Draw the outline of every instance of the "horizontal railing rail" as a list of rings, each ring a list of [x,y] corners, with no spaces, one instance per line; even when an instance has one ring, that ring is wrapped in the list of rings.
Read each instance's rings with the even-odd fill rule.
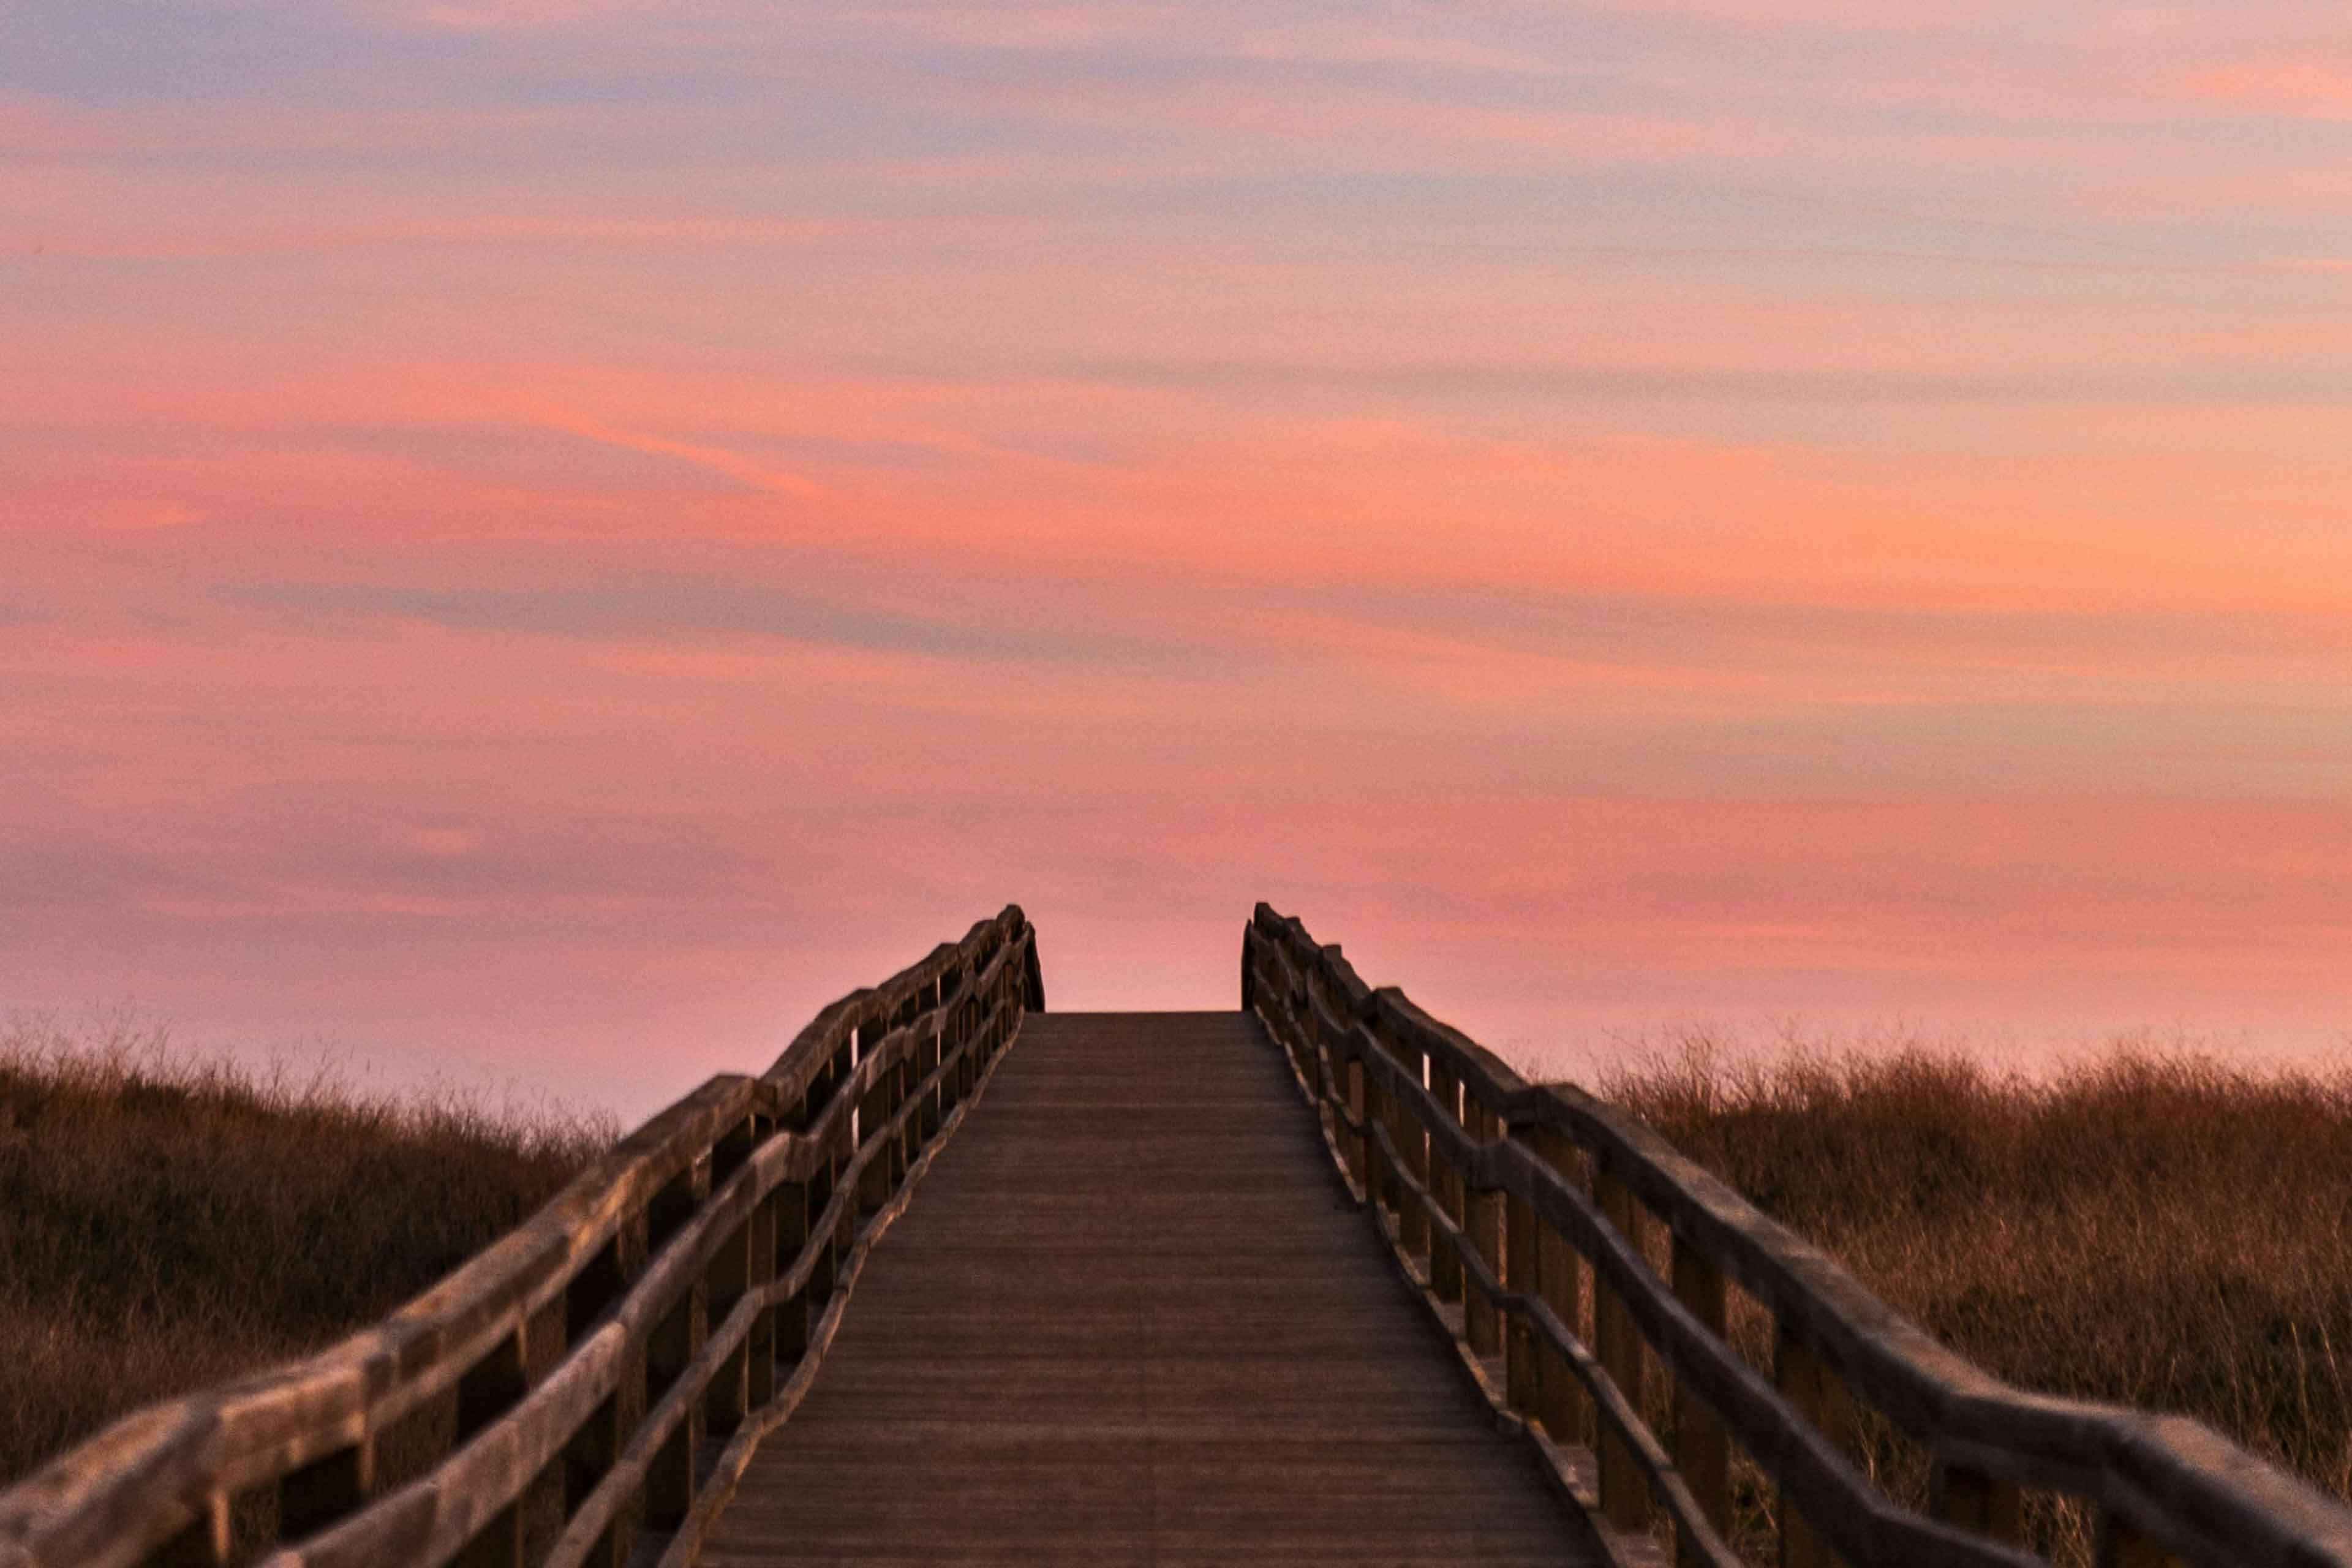
[[[1015,905],[880,984],[826,1007],[761,1076],[717,1076],[594,1161],[531,1219],[379,1323],[306,1360],[139,1411],[0,1494],[0,1568],[217,1568],[263,1556],[275,1568],[464,1564],[470,1568],[603,1568],[688,1563],[760,1438],[799,1404],[832,1337],[866,1255],[1043,995],[1034,932]]]
[[[1568,1476],[1590,1426],[1600,1518],[1620,1549],[1664,1524],[1682,1563],[1730,1568],[1731,1446],[1736,1443],[1775,1489],[1781,1563],[2013,1568],[2040,1561],[2023,1551],[2021,1496],[2028,1488],[2082,1499],[2095,1510],[2101,1568],[2352,1568],[2352,1511],[2193,1420],[2021,1391],[1981,1371],[1877,1300],[1824,1253],[1778,1224],[1636,1120],[1574,1088],[1531,1085],[1490,1051],[1419,1010],[1400,990],[1366,986],[1336,946],[1317,945],[1300,922],[1259,904],[1243,936],[1242,999],[1286,1053],[1351,1185],[1497,1403]],[[1904,1508],[1872,1482],[1851,1453],[1857,1402],[1927,1450],[1932,1468],[1927,1512]],[[1736,1284],[1773,1317],[1777,1340],[1769,1374],[1751,1365],[1727,1337],[1727,1283]],[[1639,1242],[1644,1213],[1670,1237],[1669,1279],[1654,1268]],[[1673,1416],[1663,1437],[1644,1411],[1653,1369],[1664,1371]]]

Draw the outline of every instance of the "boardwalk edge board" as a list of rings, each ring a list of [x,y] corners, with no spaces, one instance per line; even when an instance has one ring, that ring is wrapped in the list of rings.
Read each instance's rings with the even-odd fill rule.
[[[621,1141],[520,1226],[378,1323],[310,1357],[135,1412],[0,1494],[0,1568],[221,1568],[253,1552],[236,1532],[250,1516],[276,1520],[271,1568],[462,1562],[471,1568],[546,1563],[610,1568],[690,1539],[723,1499],[730,1457],[799,1402],[866,1256],[1044,995],[1034,929],[1014,905],[876,986],[853,993],[823,1010],[761,1076],[719,1075]]]
[[[764,1074],[716,1076],[598,1158],[529,1221],[378,1323],[311,1357],[133,1413],[0,1495],[0,1568],[228,1568],[266,1552],[269,1568],[463,1563],[468,1568],[687,1568],[761,1442],[803,1402],[875,1245],[974,1105],[1044,991],[1034,929],[1013,905],[895,975],[824,1008]],[[2028,1489],[2080,1498],[2095,1511],[2101,1568],[2352,1568],[2352,1511],[2193,1421],[2017,1390],[1948,1351],[1645,1127],[1572,1086],[1532,1086],[1478,1043],[1357,975],[1341,952],[1261,903],[1243,931],[1241,1000],[1286,1058],[1338,1175],[1505,1434],[1525,1437],[1550,1484],[1586,1511],[1618,1563],[1736,1568],[1726,1540],[1734,1444],[1774,1488],[1783,1568],[2021,1568],[2021,1500]],[[1930,1506],[1916,1512],[1877,1490],[1852,1455],[1856,1407],[1872,1409],[1931,1456]],[[1727,1289],[1736,1284],[1776,1320],[1774,1365],[1754,1368],[1726,1341]],[[1665,1279],[1638,1245],[1645,1214],[1672,1242]],[[1674,1406],[1670,1438],[1648,1424],[1652,1389]]]
[[[695,1500],[693,1510],[661,1552],[656,1568],[690,1568],[712,1523],[731,1500],[760,1442],[789,1418],[811,1390],[873,1250],[896,1220],[904,1215],[915,1192],[955,1132],[980,1103],[1006,1052],[1001,1049],[986,1061],[973,1088],[943,1121],[938,1135],[913,1165],[887,1204],[866,1222],[842,1268],[839,1281],[820,1323],[810,1330],[808,1352],[773,1398],[732,1436],[716,1458]]]
[[[1735,1442],[1776,1488],[1783,1565],[1935,1565],[2022,1568],[2021,1498],[2026,1489],[2073,1495],[2095,1510],[2101,1568],[2352,1568],[2352,1511],[2195,1421],[2017,1390],[1957,1355],[1873,1296],[1824,1253],[1774,1222],[1640,1122],[1571,1086],[1532,1086],[1487,1048],[1418,1009],[1399,989],[1366,985],[1336,945],[1317,944],[1300,921],[1260,903],[1242,933],[1241,999],[1287,1057],[1344,1179],[1430,1310],[1459,1336],[1461,1359],[1490,1402],[1539,1447],[1560,1486],[1580,1493],[1587,1457],[1598,1480],[1588,1500],[1612,1551],[1645,1556],[1658,1534],[1672,1536],[1678,1563],[1728,1568],[1729,1451]],[[1925,1516],[1899,1506],[1867,1479],[1847,1449],[1856,1403],[1873,1408],[1932,1456],[1931,1509]],[[1770,1374],[1753,1369],[1724,1338],[1727,1283],[1740,1286],[1778,1321],[1778,1353]],[[1656,1273],[1633,1238],[1644,1211],[1672,1237],[1672,1281]],[[1670,1444],[1641,1415],[1654,1369],[1676,1408]]]

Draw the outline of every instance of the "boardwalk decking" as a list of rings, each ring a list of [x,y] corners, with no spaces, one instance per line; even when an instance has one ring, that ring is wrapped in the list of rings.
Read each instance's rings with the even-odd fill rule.
[[[1601,1561],[1582,1525],[1547,1489],[1526,1447],[1501,1437],[1342,1191],[1277,1052],[1247,1014],[1033,1015],[978,1107],[872,1258],[808,1400],[761,1448],[704,1549],[709,1568],[771,1568],[813,1563],[1583,1563]]]
[[[134,1412],[0,1493],[0,1568],[782,1568],[789,1563],[1507,1563],[1715,1568],[2043,1568],[2029,1493],[2082,1509],[2113,1568],[2352,1568],[2352,1510],[2191,1420],[2015,1389],[1952,1353],[1642,1123],[1570,1084],[1538,1085],[1263,903],[1243,931],[1240,1014],[1048,1015],[1034,929],[1016,904],[819,1012],[762,1074],[719,1073],[592,1162],[524,1225],[386,1317],[313,1355]],[[1885,1492],[1853,1448],[1862,1413],[1933,1466],[1926,1507]],[[1770,1366],[1757,1366],[1725,1331],[1734,1287],[1772,1316]],[[1766,1490],[1735,1513],[1734,1465],[1742,1456]],[[1667,1271],[1642,1243],[1654,1225],[1673,1238]]]

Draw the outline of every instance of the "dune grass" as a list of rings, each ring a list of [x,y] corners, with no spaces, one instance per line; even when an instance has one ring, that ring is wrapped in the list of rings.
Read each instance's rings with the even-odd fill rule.
[[[1603,1077],[1601,1092],[1636,1113],[1774,1216],[1830,1251],[1883,1299],[1978,1363],[2023,1387],[2191,1415],[2347,1501],[2352,1500],[2352,1065],[2326,1073],[2253,1072],[2195,1050],[2139,1040],[2036,1076],[2000,1072],[1952,1049],[1901,1044],[1872,1050],[1786,1047],[1759,1057],[1695,1033]],[[1889,1490],[1916,1503],[1926,1497],[1926,1456],[1876,1421],[1864,1426],[1864,1456]],[[2082,1509],[2029,1494],[2032,1544],[2064,1563],[2089,1560],[2088,1521]],[[1735,1294],[1734,1336],[1757,1365],[1769,1363],[1770,1327],[1760,1309]],[[1760,1479],[1750,1473],[1742,1489],[1741,1526],[1750,1551],[1770,1548]]]
[[[39,1016],[0,1025],[0,1485],[141,1405],[319,1348],[392,1309],[529,1215],[618,1132],[607,1121],[553,1109],[492,1109],[452,1092],[407,1097],[360,1094],[329,1075],[247,1069],[174,1054],[162,1030],[121,1018],[76,1028]]]
[[[2021,1386],[2191,1414],[2339,1496],[2352,1500],[2352,1065],[2328,1075],[2252,1072],[2196,1052],[2139,1042],[2043,1075],[2003,1073],[1956,1050],[1896,1042],[1848,1051],[1786,1045],[1760,1055],[1695,1032],[1646,1049],[1599,1086],[1962,1353]],[[606,1120],[552,1110],[493,1109],[454,1093],[404,1098],[357,1093],[333,1079],[180,1059],[160,1030],[121,1020],[75,1030],[38,1017],[0,1026],[0,1485],[136,1406],[315,1349],[395,1306],[529,1215],[620,1130]],[[1926,1457],[1880,1421],[1864,1422],[1862,1457],[1892,1493],[1923,1501]],[[2056,1498],[2028,1500],[2033,1544],[2063,1563],[2088,1561],[2087,1519]],[[1741,1545],[1759,1561],[1773,1561],[1768,1492],[1751,1468],[1738,1485]],[[1770,1322],[1735,1291],[1733,1339],[1759,1365],[1769,1363]]]

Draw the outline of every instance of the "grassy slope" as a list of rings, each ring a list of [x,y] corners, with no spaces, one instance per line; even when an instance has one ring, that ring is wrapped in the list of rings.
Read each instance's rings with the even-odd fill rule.
[[[2352,1069],[2327,1078],[2256,1076],[2192,1054],[2123,1049],[2045,1079],[1999,1076],[1960,1056],[1916,1050],[1879,1057],[1803,1055],[1738,1064],[1702,1040],[1606,1080],[1602,1088],[1778,1218],[1823,1246],[1885,1299],[1980,1364],[2025,1387],[2191,1414],[2342,1497],[2352,1498]],[[2081,1516],[2045,1500],[2032,1510],[2041,1546],[2074,1561],[2086,1547]],[[1925,1465],[1882,1429],[1872,1455],[1893,1490],[1918,1490]],[[1736,1327],[1760,1361],[1769,1329],[1754,1311]]]
[[[2352,1496],[2352,1079],[2259,1078],[2189,1057],[2124,1053],[2046,1081],[2000,1078],[1959,1057],[1920,1052],[1736,1064],[1700,1043],[1604,1082],[1603,1089],[1784,1221],[1828,1247],[1887,1300],[1978,1362],[2026,1386],[2192,1413],[2342,1495]],[[68,1040],[41,1025],[0,1033],[0,1482],[139,1405],[317,1347],[397,1304],[528,1215],[614,1132],[593,1121],[492,1116],[462,1101],[365,1100],[326,1085],[169,1066],[155,1039]],[[1919,1489],[1920,1459],[1880,1429],[1871,1456],[1893,1490]],[[2073,1559],[2084,1547],[2080,1518],[2045,1505],[2035,1517],[2043,1547]],[[1733,1327],[1751,1357],[1769,1355],[1769,1325],[1749,1310]],[[1764,1531],[1760,1495],[1750,1486],[1749,1532]]]
[[[602,1122],[554,1114],[499,1117],[457,1100],[366,1099],[327,1083],[247,1074],[219,1065],[173,1066],[158,1036],[124,1032],[77,1040],[37,1020],[0,1030],[0,1484],[142,1405],[314,1349],[390,1310],[529,1215],[614,1133]]]

